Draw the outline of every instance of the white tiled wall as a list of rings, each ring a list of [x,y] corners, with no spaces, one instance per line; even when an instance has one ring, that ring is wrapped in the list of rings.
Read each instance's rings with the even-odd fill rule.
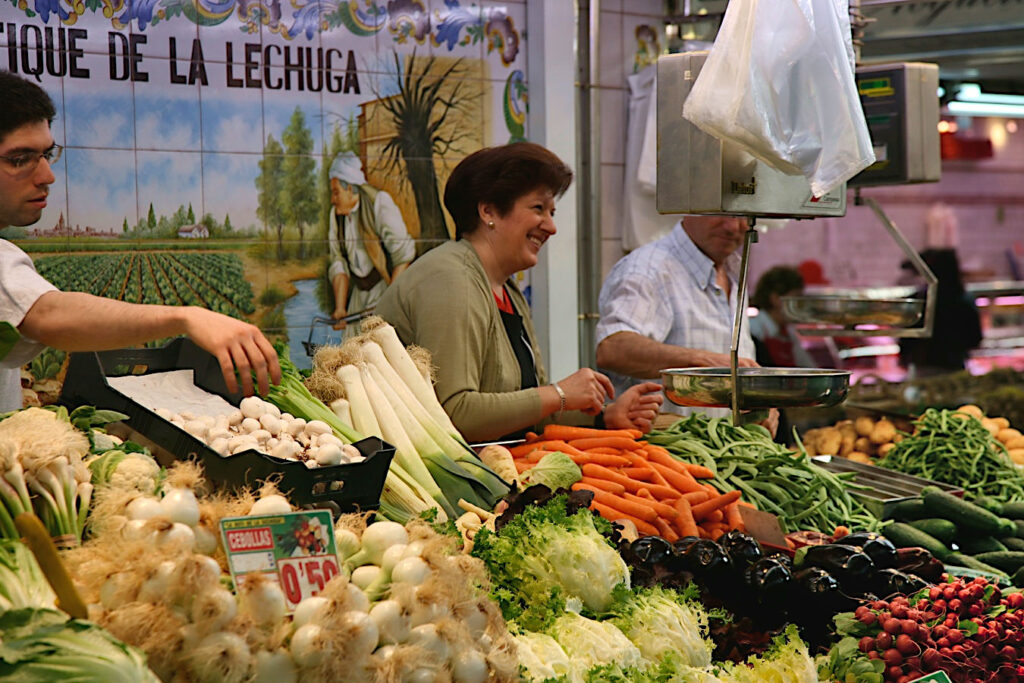
[[[1024,120],[1008,127],[1004,121],[980,119],[960,121],[959,134],[991,138],[996,156],[985,161],[944,161],[941,182],[914,186],[865,189],[864,194],[875,198],[916,249],[927,248],[926,215],[935,202],[943,202],[951,208],[959,226],[959,253],[964,268],[988,279],[1010,277],[1010,266],[1005,252],[1015,244],[1024,244]],[[635,28],[646,23],[661,35],[663,3],[657,0],[601,0],[598,86],[600,90],[602,278],[621,255],[622,192],[628,90],[625,78],[634,71],[638,45]],[[838,285],[885,285],[896,281],[903,255],[868,208],[855,206],[851,205],[845,218],[797,222],[763,236],[752,252],[751,273],[753,279],[772,265],[795,265],[811,257],[821,262],[826,277]]]

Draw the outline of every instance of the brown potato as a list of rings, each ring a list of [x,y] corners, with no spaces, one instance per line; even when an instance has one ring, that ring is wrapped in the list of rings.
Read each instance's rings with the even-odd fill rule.
[[[846,456],[847,459],[864,464],[872,464],[873,460],[870,456],[865,453],[857,451],[853,451]]]
[[[870,454],[874,452],[875,448],[874,446],[866,436],[861,436],[855,441],[853,450]]]
[[[1010,428],[1005,428],[996,433],[996,439],[1005,445],[1006,444],[1013,440],[1021,437],[1022,435],[1019,430]]]
[[[841,432],[835,428],[824,428],[817,445],[818,454],[839,455],[843,437]]]
[[[999,433],[1000,429],[998,425],[992,420],[988,418],[982,418],[981,421],[982,426],[992,434],[993,438]]]
[[[975,417],[979,419],[983,418],[984,414],[982,410],[978,406],[971,404],[967,404],[957,408],[957,412],[964,413]]]
[[[1005,447],[1010,450],[1017,449],[1024,449],[1024,436],[1020,436],[1010,440],[1004,443]]]
[[[857,417],[854,426],[858,435],[862,437],[866,437],[870,435],[874,427],[874,420],[867,416]]]
[[[1020,465],[1024,465],[1024,447],[1019,449],[1014,449],[1009,451],[1009,455],[1011,459],[1015,464]]]
[[[989,419],[991,419],[1001,430],[1010,428],[1010,423],[1008,419],[1004,417],[993,417]]]
[[[894,424],[890,421],[883,418],[876,423],[870,437],[871,443],[880,444],[891,442],[896,435],[896,429]]]
[[[878,446],[877,453],[878,457],[881,458],[885,457],[891,449],[895,447],[896,444],[892,442],[888,443],[882,444]]]

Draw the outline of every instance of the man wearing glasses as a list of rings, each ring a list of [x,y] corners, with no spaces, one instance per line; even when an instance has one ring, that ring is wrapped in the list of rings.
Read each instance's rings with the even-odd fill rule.
[[[274,349],[256,326],[203,308],[133,304],[83,293],[59,291],[37,273],[28,255],[6,240],[0,239],[0,328],[0,373],[0,413],[21,408],[20,368],[46,345],[68,351],[99,351],[135,345],[156,339],[184,334],[217,357],[229,390],[237,390],[236,370],[245,394],[253,392],[252,372],[256,374],[259,391],[267,393],[270,382],[280,382],[280,369]],[[0,71],[0,186],[0,230],[9,226],[28,226],[38,221],[46,204],[49,187],[56,180],[50,165],[60,158],[62,148],[55,144],[49,127],[56,113],[50,97],[38,85],[5,71]],[[13,327],[19,335],[10,334]]]

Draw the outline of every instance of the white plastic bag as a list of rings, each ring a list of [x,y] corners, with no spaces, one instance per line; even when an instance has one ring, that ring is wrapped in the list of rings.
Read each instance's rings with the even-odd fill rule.
[[[730,0],[717,39],[683,107],[683,116],[711,135],[737,144],[758,158],[783,172],[807,176],[815,196],[822,196],[876,160],[854,80],[854,62],[847,0]]]

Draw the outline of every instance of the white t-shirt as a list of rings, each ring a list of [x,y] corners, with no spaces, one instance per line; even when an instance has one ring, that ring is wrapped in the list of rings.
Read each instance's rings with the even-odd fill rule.
[[[0,319],[18,328],[29,310],[42,295],[56,288],[37,273],[31,260],[21,249],[6,240],[0,239]],[[0,413],[22,408],[22,398],[20,382],[20,367],[32,360],[45,346],[23,336],[0,362]]]

